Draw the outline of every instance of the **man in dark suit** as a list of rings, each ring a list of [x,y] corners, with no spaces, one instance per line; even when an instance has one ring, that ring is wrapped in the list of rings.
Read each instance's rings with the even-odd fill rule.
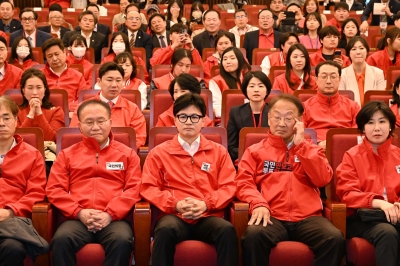
[[[104,35],[95,31],[94,32],[94,27],[97,23],[97,19],[95,15],[90,11],[85,11],[80,14],[78,18],[79,24],[81,31],[71,31],[66,33],[63,38],[63,42],[65,47],[69,46],[70,39],[73,35],[78,34],[84,36],[86,40],[87,47],[93,47],[95,54],[95,63],[98,64],[101,62],[101,52],[104,47],[107,47],[107,41]]]
[[[36,25],[38,16],[36,12],[29,8],[24,8],[21,12],[19,16],[22,23],[22,29],[14,32],[10,35],[10,46],[12,45],[15,39],[19,36],[25,36],[30,42],[32,47],[41,47],[44,42],[52,37],[50,34],[36,29]]]
[[[197,35],[193,39],[193,43],[194,47],[198,50],[201,56],[204,48],[215,48],[215,40],[217,36],[220,32],[224,32],[228,35],[232,35],[233,41],[235,38],[233,34],[222,30],[220,30],[221,21],[220,18],[220,14],[217,10],[209,9],[204,13],[203,18],[203,24],[205,28],[205,31]]]
[[[49,26],[38,27],[38,30],[40,30],[47,33],[53,34],[57,34],[58,38],[62,39],[65,33],[70,30],[61,26],[64,20],[63,14],[59,11],[58,10],[54,10],[49,12]]]
[[[350,11],[358,11],[363,10],[363,4],[359,2],[356,0],[341,0],[342,2],[346,2],[349,6],[350,7]],[[351,8],[350,6],[351,4]]]
[[[152,34],[152,38],[153,48],[159,47],[164,48],[169,45],[170,41],[170,32],[166,30],[166,21],[165,16],[159,13],[154,13],[149,19],[149,24],[151,28]]]
[[[373,11],[374,5],[376,3],[382,3],[386,4],[385,8],[382,10],[385,12],[387,20],[387,25],[394,25],[394,21],[393,17],[399,10],[400,12],[400,2],[396,0],[370,0],[365,9],[361,17],[362,22],[360,26],[360,32],[365,33],[363,32],[367,31],[369,26],[367,21],[370,15]],[[373,26],[378,26],[380,25],[381,15],[376,15],[372,14],[372,20],[370,25]]]
[[[245,48],[246,52],[246,56],[249,63],[252,64],[252,53],[255,48],[280,48],[279,40],[282,33],[278,31],[273,30],[274,20],[272,12],[269,9],[265,8],[260,11],[258,15],[259,23],[259,30],[246,33],[244,39],[244,43],[243,47]]]
[[[21,21],[13,19],[14,11],[14,5],[8,1],[3,1],[0,5],[0,12],[1,16],[0,25],[0,30],[7,33],[11,33],[16,31],[22,29]]]
[[[127,35],[131,48],[138,47],[143,47],[146,51],[146,65],[148,70],[150,69],[150,65],[149,61],[152,55],[152,51],[153,47],[152,40],[151,36],[140,29],[142,24],[141,23],[140,12],[139,14],[136,10],[132,10],[127,13],[127,18],[125,22],[126,28],[123,32]]]

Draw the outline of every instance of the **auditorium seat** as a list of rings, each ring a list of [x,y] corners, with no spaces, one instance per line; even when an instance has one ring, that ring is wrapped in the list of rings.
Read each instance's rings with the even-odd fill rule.
[[[391,101],[393,98],[392,92],[387,90],[384,91],[380,90],[370,90],[364,93],[364,104],[365,104],[371,101],[376,100],[382,101],[386,103],[387,105],[391,106]]]
[[[295,91],[294,91],[293,95],[298,98],[301,102],[305,102],[306,101],[317,94],[317,90],[297,90]],[[340,95],[344,96],[354,101],[354,92],[350,90],[338,90]]]
[[[156,65],[152,67],[152,79],[165,75],[171,72],[171,65]],[[192,64],[190,68],[190,72],[189,73],[195,77],[202,79],[204,78],[203,70],[202,66]]]
[[[121,90],[121,94],[120,95],[138,106],[139,109],[141,109],[141,94],[139,90]],[[94,97],[98,94],[99,94],[100,90],[83,90],[79,92],[78,99],[78,103],[80,103]]]

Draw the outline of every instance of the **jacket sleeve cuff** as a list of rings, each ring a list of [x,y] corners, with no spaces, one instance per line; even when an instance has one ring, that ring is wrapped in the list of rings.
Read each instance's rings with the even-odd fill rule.
[[[176,208],[176,206],[179,201],[177,198],[173,197],[172,200],[172,208],[171,213],[179,213]]]
[[[270,212],[272,215],[272,211],[270,210],[270,206],[266,203],[258,203],[256,204],[250,204],[249,213],[251,215],[254,209],[258,207],[266,207]]]
[[[372,205],[372,201],[375,199],[385,200],[383,196],[381,195],[375,194],[371,194],[368,198],[368,207],[372,209],[373,208]]]
[[[111,210],[111,209],[107,207],[105,211],[103,212],[107,212],[111,217],[113,222],[114,221],[119,219],[118,218],[115,213],[115,212]]]
[[[17,209],[11,204],[9,205],[7,205],[6,204],[5,209],[9,209],[13,211],[13,216],[23,216],[21,215],[20,215]]]
[[[207,212],[210,212],[213,208],[212,196],[211,194],[207,196],[202,200],[205,202],[205,203],[207,207]]]
[[[73,213],[73,217],[77,220],[79,220],[78,216],[79,212],[83,209],[80,205],[79,207],[77,207]]]

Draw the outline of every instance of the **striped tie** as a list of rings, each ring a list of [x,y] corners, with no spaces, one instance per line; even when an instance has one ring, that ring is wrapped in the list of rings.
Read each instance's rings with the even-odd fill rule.
[[[129,43],[131,48],[134,48],[135,46],[135,40],[134,35],[132,32],[130,42]]]

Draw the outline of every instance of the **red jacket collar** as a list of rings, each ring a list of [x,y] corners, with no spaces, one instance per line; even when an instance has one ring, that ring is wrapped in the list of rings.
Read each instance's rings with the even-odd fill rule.
[[[392,138],[390,135],[389,137],[384,143],[379,146],[377,151],[379,156],[383,158],[387,156],[390,152],[390,147],[392,144]],[[363,143],[361,144],[365,146],[366,151],[376,155],[373,150],[373,148],[371,144],[368,140],[366,136],[364,135]]]
[[[100,146],[96,139],[92,137],[87,137],[83,135],[82,136],[84,145],[89,148],[94,148],[98,153],[100,150]],[[114,139],[113,133],[110,130],[109,139],[109,143],[108,148],[112,143],[112,142]]]
[[[267,142],[271,145],[276,147],[283,148],[287,149],[287,145],[284,141],[282,137],[278,136],[272,134],[270,130],[268,132],[268,137]]]
[[[171,154],[180,155],[185,154],[183,155],[188,155],[188,154],[182,147],[178,140],[178,135],[175,135],[171,142],[171,144],[169,148],[169,153]],[[201,133],[200,136],[200,145],[198,151],[212,150],[212,147],[209,142],[211,142],[205,138]]]
[[[323,94],[318,90],[316,95],[318,102],[319,102],[324,105],[328,105],[331,106],[336,104],[339,100],[340,96],[338,90],[335,95],[331,96],[327,96]]]

